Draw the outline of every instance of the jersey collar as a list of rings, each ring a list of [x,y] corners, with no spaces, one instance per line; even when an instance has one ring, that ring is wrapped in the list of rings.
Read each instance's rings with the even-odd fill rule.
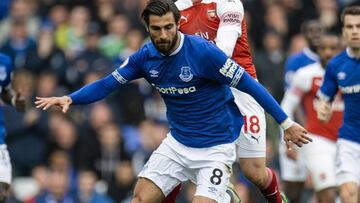
[[[168,56],[172,56],[177,54],[181,49],[183,47],[185,35],[183,33],[179,32],[180,41],[179,46]],[[152,45],[150,51],[150,55],[153,56],[161,56],[161,57],[165,56],[165,55],[159,52],[156,48],[153,43],[151,43]]]
[[[306,46],[303,50],[304,54],[311,59],[315,61],[319,61],[319,57],[318,54],[317,54],[307,47]]]
[[[346,51],[347,56],[353,59],[359,59],[360,57],[357,57],[351,54],[349,46],[348,48],[347,46]]]

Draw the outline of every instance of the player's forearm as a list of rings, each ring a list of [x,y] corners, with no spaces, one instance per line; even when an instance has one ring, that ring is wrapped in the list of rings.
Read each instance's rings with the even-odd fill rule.
[[[276,123],[282,124],[288,117],[284,111],[282,110],[280,106],[276,101],[261,84],[257,82],[250,76],[249,76],[245,71],[236,87],[239,90],[247,93],[253,97],[265,110],[267,112],[278,122]]]
[[[72,104],[89,104],[100,100],[104,98],[121,85],[120,84],[111,74],[106,77],[102,79],[89,84],[74,92],[69,95],[72,101]]]
[[[293,118],[294,112],[296,108],[299,104],[301,100],[301,98],[290,89],[291,90],[287,90],[283,99],[281,103],[281,106],[285,113],[291,118]]]

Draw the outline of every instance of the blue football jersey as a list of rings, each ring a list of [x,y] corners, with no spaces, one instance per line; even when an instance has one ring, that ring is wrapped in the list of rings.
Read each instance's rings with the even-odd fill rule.
[[[360,75],[360,59],[350,57],[347,51],[343,51],[332,59],[328,63],[325,74],[324,81],[318,93],[318,96],[323,99],[330,101],[332,101],[337,91],[339,90],[341,91],[345,106],[343,124],[339,131],[339,138],[342,138],[360,143]]]
[[[1,94],[3,90],[4,92],[4,89],[9,87],[11,81],[12,65],[11,59],[7,56],[3,54],[0,53],[0,92]],[[0,108],[0,144],[4,144],[5,130],[4,117],[2,108]]]
[[[199,148],[206,147],[233,142],[238,136],[243,122],[243,118],[235,104],[229,85],[235,86],[240,79],[244,69],[237,65],[215,46],[200,37],[181,34],[181,42],[179,47],[169,56],[165,56],[158,52],[152,43],[148,43],[141,49],[130,57],[117,69],[113,72],[113,76],[121,83],[124,84],[128,81],[138,78],[143,77],[160,93],[167,107],[167,116],[171,133],[175,139],[186,146]]]
[[[304,48],[303,50],[288,57],[285,63],[285,80],[284,78],[285,84],[285,88],[287,88],[290,86],[294,73],[299,69],[306,66],[316,62],[320,60],[317,54],[313,52],[308,48]]]

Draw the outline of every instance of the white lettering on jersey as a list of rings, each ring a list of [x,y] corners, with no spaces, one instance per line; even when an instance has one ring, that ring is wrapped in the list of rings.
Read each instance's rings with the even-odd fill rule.
[[[126,84],[128,82],[125,78],[121,76],[119,72],[116,70],[112,72],[112,74],[118,82],[122,84]]]
[[[357,84],[357,85],[342,87],[344,86],[339,86],[339,88],[343,94],[348,94],[359,93],[360,91],[360,84]]]
[[[242,21],[242,14],[238,12],[227,12],[222,16],[221,21],[222,19],[222,25],[236,25],[240,26]]]
[[[151,85],[154,86],[158,92],[162,93],[163,94],[173,94],[171,95],[178,94],[187,94],[191,93],[196,92],[196,87],[194,86],[181,88],[173,87],[159,87],[154,84]]]
[[[237,86],[238,82],[239,82],[241,77],[244,72],[244,69],[237,64],[237,63],[230,59],[227,59],[227,60],[223,66],[219,71],[220,73],[226,77],[228,77],[232,79],[230,86],[235,87]]]

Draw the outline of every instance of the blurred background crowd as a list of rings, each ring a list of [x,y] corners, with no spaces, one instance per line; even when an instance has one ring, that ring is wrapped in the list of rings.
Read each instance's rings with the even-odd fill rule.
[[[129,202],[136,176],[152,152],[161,142],[168,130],[165,114],[166,110],[161,98],[144,80],[138,80],[126,85],[111,95],[105,100],[92,105],[72,107],[69,113],[65,115],[55,108],[45,112],[34,108],[33,103],[35,96],[61,96],[77,89],[85,84],[98,79],[110,73],[147,40],[146,31],[138,17],[148,0],[0,0],[0,51],[10,56],[13,60],[15,72],[13,80],[13,87],[28,99],[27,111],[18,113],[13,108],[4,106],[7,135],[6,140],[13,165],[13,194],[9,202],[52,202],[45,193],[61,198],[64,203],[79,202],[83,203]],[[339,13],[345,5],[360,3],[353,0],[242,0],[245,10],[248,29],[248,37],[252,47],[253,61],[257,68],[259,80],[279,102],[282,98],[284,89],[284,66],[287,56],[300,50],[306,45],[306,41],[300,31],[301,24],[308,19],[319,19],[328,30],[341,33]],[[267,159],[268,165],[278,171],[277,148],[279,140],[278,126],[269,117],[268,130]],[[254,187],[243,178],[236,164],[233,177],[237,189],[243,199],[252,202],[262,202]],[[185,203],[190,202],[194,187],[188,183],[183,189],[178,202]]]

